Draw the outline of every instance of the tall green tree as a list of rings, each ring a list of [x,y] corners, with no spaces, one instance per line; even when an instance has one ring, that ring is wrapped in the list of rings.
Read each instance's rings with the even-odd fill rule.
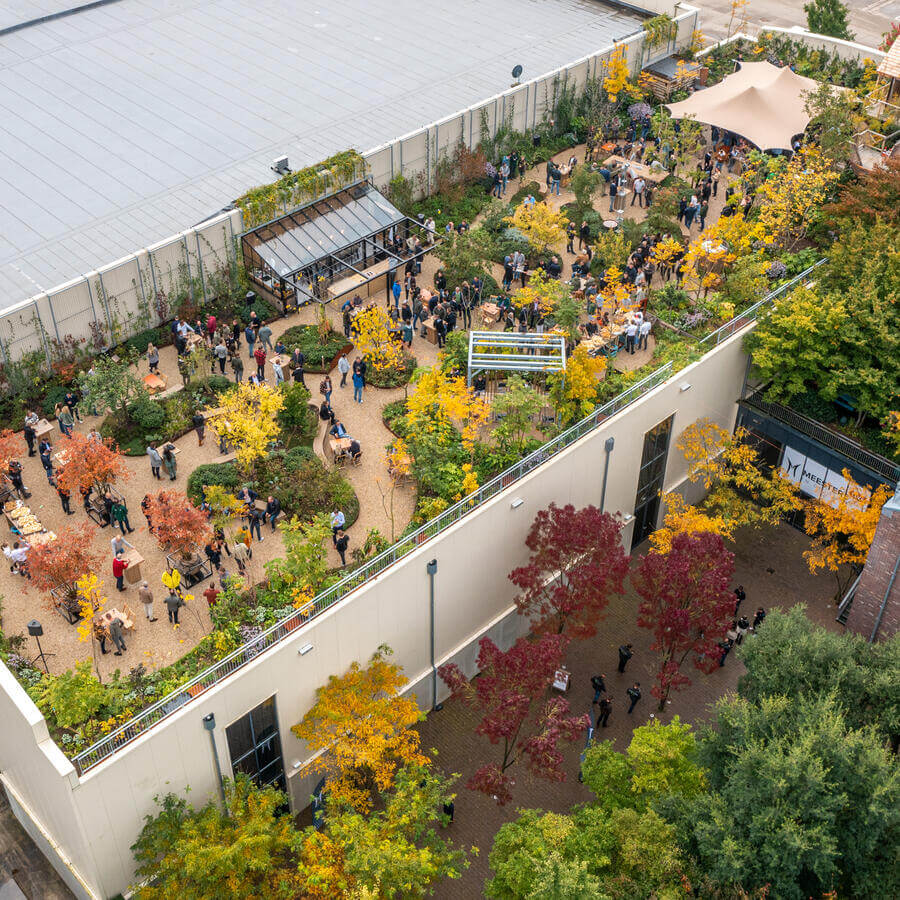
[[[812,2],[805,4],[803,8],[807,16],[807,25],[810,32],[848,40],[852,40],[854,36],[849,30],[847,19],[849,8],[839,0],[812,0]]]
[[[765,697],[757,704],[738,698],[726,698],[717,705],[715,718],[700,742],[700,759],[705,763],[710,790],[684,802],[662,799],[658,809],[677,823],[682,849],[696,857],[703,871],[724,889],[736,885],[745,890],[768,889],[772,897],[800,900],[834,891],[841,897],[892,898],[900,895],[900,867],[896,856],[900,840],[900,775],[880,736],[871,729],[852,729],[834,697]]]
[[[95,358],[89,370],[80,373],[78,377],[79,386],[83,396],[84,407],[89,410],[95,409],[101,415],[107,410],[122,414],[131,403],[147,396],[146,387],[132,367],[130,359],[119,359],[105,354]]]
[[[873,726],[896,747],[900,737],[900,634],[887,641],[871,645],[863,638],[852,634],[831,632],[811,622],[800,604],[787,612],[775,611],[769,613],[755,638],[742,644],[738,652],[748,671],[739,679],[738,688],[741,697],[753,703],[759,703],[765,696],[784,696],[793,699],[833,694],[851,727]]]
[[[489,232],[483,228],[477,227],[458,234],[454,233],[443,241],[435,251],[442,264],[447,280],[447,285],[451,290],[465,281],[471,282],[476,275],[483,278],[490,273],[491,262],[496,250],[495,242]]]
[[[339,802],[326,808],[324,828],[321,833],[310,827],[304,831],[304,845],[298,869],[302,889],[298,896],[317,898],[361,897],[382,898],[416,898],[430,895],[436,882],[446,878],[459,878],[469,864],[464,851],[455,847],[435,831],[435,825],[447,825],[448,818],[441,809],[454,796],[450,791],[454,779],[437,775],[429,766],[411,765],[399,770],[391,789],[383,792],[377,809],[363,814],[350,805]]]
[[[136,876],[143,883],[135,887],[135,895],[142,900],[207,900],[211,897],[240,900],[250,897],[292,898],[297,896],[297,878],[294,855],[299,846],[297,833],[289,816],[279,816],[278,811],[284,802],[284,794],[271,788],[259,789],[243,775],[226,783],[226,813],[212,800],[198,810],[172,793],[156,800],[161,809],[156,816],[146,816],[144,827],[132,848],[137,864]]]

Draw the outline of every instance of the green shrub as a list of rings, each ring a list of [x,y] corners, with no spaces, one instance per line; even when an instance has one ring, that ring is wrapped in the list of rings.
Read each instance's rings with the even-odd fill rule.
[[[331,363],[350,342],[342,333],[333,330],[329,331],[324,341],[321,340],[317,327],[309,325],[298,325],[287,329],[281,336],[281,341],[289,352],[298,347],[305,356],[305,370],[309,372],[324,373],[331,370]]]
[[[509,204],[514,208],[520,204],[524,199],[530,195],[537,197],[540,195],[541,185],[534,180],[523,185],[509,200]]]
[[[123,346],[130,348],[135,351],[138,355],[143,355],[146,353],[148,346],[151,342],[158,347],[166,346],[172,343],[172,333],[169,328],[159,327],[145,330],[129,338],[125,341]]]
[[[270,322],[280,316],[275,306],[259,296],[249,308],[241,300],[239,303],[239,317],[246,325],[250,320],[250,315],[251,311],[255,311],[260,320],[266,322]]]
[[[277,497],[287,517],[295,516],[301,521],[310,521],[319,513],[337,508],[344,510],[348,527],[355,521],[359,513],[359,504],[352,487],[337,469],[328,469],[321,460],[306,448],[294,448],[290,450],[275,450],[258,463],[253,488],[263,497],[270,495]]]
[[[386,404],[383,408],[382,413],[383,423],[387,429],[398,436],[403,437],[406,430],[404,424],[405,409],[406,405],[405,400],[401,399]]]
[[[398,369],[392,369],[380,371],[376,370],[374,366],[369,365],[366,375],[366,384],[380,388],[396,388],[408,383],[417,365],[416,358],[404,351],[402,366]]]
[[[203,385],[204,389],[209,392],[216,395],[220,395],[234,386],[232,381],[224,375],[218,374],[214,374],[203,380]]]
[[[241,482],[238,471],[233,463],[211,463],[199,465],[190,475],[187,484],[187,495],[196,504],[202,503],[202,493],[204,488],[210,485],[219,485],[235,493],[240,489]]]
[[[287,444],[311,445],[317,432],[318,425],[316,413],[309,406],[311,397],[310,391],[298,382],[289,384],[285,382],[281,387],[284,404],[283,408],[278,414],[278,423],[282,431],[283,438]]]
[[[471,224],[483,209],[491,203],[490,185],[479,182],[466,188],[461,197],[454,199],[439,193],[418,201],[414,204],[412,218],[421,213],[426,218],[431,217],[435,219],[437,231],[441,233],[449,221],[457,225],[464,221]]]
[[[64,386],[54,385],[49,387],[43,400],[42,410],[46,418],[50,418],[54,417],[56,404],[62,402],[68,389]],[[14,431],[20,426],[16,425]]]
[[[149,395],[143,394],[128,408],[128,413],[133,422],[147,434],[161,432],[166,416],[163,405],[150,399]]]

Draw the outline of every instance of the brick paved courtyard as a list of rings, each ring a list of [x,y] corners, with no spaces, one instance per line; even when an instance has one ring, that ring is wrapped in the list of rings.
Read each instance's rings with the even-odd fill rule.
[[[573,713],[590,712],[593,693],[589,679],[594,673],[604,673],[614,707],[608,728],[598,736],[613,740],[620,751],[627,747],[632,729],[657,716],[668,722],[674,714],[694,724],[708,718],[711,706],[721,695],[734,690],[743,668],[732,651],[724,667],[708,677],[695,670],[687,672],[695,683],[675,694],[663,714],[657,714],[657,702],[651,695],[655,656],[649,651],[650,633],[635,626],[637,597],[630,589],[623,598],[612,604],[596,638],[571,644],[565,661],[573,676],[569,697]],[[516,817],[516,808],[529,807],[564,812],[574,804],[591,800],[592,794],[577,782],[578,760],[584,743],[566,748],[567,781],[559,785],[537,780],[520,770],[511,803],[501,809],[485,797],[463,787],[466,780],[480,764],[500,756],[487,740],[472,734],[478,718],[459,702],[448,702],[440,713],[432,713],[421,729],[424,747],[437,749],[440,766],[447,772],[459,772],[462,776],[457,786],[456,818],[449,831],[458,845],[479,847],[480,852],[461,881],[442,883],[434,896],[448,900],[481,897],[484,881],[490,874],[488,858],[495,832],[503,823]],[[819,624],[838,631],[832,599],[834,579],[829,575],[811,576],[801,555],[810,542],[803,534],[785,524],[773,529],[741,532],[735,547],[735,585],[742,583],[748,595],[741,608],[751,616],[758,606],[786,608],[805,601],[810,617]],[[626,713],[625,690],[634,680],[640,681],[644,696],[630,718]],[[626,641],[634,644],[635,654],[623,676],[617,672],[617,647]]]

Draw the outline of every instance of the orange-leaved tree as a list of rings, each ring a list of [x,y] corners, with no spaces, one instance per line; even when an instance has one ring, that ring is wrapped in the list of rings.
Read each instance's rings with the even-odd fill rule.
[[[150,529],[162,548],[185,557],[189,556],[197,545],[202,546],[212,538],[214,530],[206,513],[193,505],[188,497],[183,492],[172,490],[164,490],[149,496],[149,503],[145,512],[151,523]]]
[[[3,429],[0,433],[0,472],[5,473],[8,469],[10,462],[22,455],[24,448],[20,439],[17,434],[10,429]]]
[[[74,494],[91,489],[102,495],[117,480],[126,481],[132,476],[125,464],[124,457],[110,439],[99,441],[75,431],[62,449],[63,465],[58,473],[57,482],[61,488]]]
[[[362,812],[369,812],[375,792],[384,791],[391,786],[398,768],[406,764],[426,764],[429,758],[420,751],[420,737],[414,726],[425,717],[413,698],[400,696],[398,692],[406,683],[401,667],[389,661],[391,649],[383,644],[373,655],[365,669],[355,661],[345,674],[331,676],[327,684],[318,689],[316,702],[299,723],[290,729],[297,738],[306,741],[310,752],[325,751],[308,763],[308,772],[326,772],[329,777],[327,789],[334,802],[345,803]]]
[[[30,584],[42,591],[55,591],[67,610],[75,615],[79,614],[77,583],[82,576],[97,571],[103,563],[103,553],[94,547],[93,541],[97,528],[88,522],[60,528],[55,540],[33,545],[28,553]]]
[[[842,474],[848,483],[845,493],[830,492],[829,498],[832,502],[812,500],[805,505],[805,530],[813,539],[811,548],[803,553],[812,574],[822,569],[832,572],[835,576],[837,586],[836,599],[843,596],[856,567],[862,566],[866,560],[884,504],[890,495],[887,487],[881,484],[872,492],[856,483],[846,468]]]

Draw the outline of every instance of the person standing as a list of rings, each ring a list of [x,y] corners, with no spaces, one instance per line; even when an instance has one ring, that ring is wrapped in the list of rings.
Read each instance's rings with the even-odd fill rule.
[[[352,377],[353,385],[353,399],[361,404],[363,401],[363,397],[364,381],[363,377],[358,370],[355,369]]]
[[[635,351],[636,340],[639,328],[636,322],[632,321],[626,326],[625,339],[626,337],[625,348],[627,353],[634,355]]]
[[[348,375],[351,369],[346,353],[342,353],[338,361],[338,370],[341,375],[340,387],[346,386],[347,375]]]
[[[566,239],[567,237],[566,252],[573,255],[575,254],[574,246],[574,242],[576,234],[576,228],[574,222],[569,221],[566,227]]]
[[[93,620],[92,630],[94,638],[98,641],[102,655],[104,655],[108,652],[105,645],[108,635],[106,628],[102,619],[98,617]]]
[[[135,530],[130,526],[128,515],[128,510],[124,500],[118,500],[113,503],[111,510],[111,519],[119,526],[122,536],[126,533],[131,533]]]
[[[267,348],[271,351],[274,349],[271,342],[272,330],[267,322],[263,322],[260,327],[258,333],[258,338],[262,346]]]
[[[618,648],[618,673],[624,673],[627,664],[633,655],[633,646],[631,643],[627,643]]]
[[[74,425],[74,419],[70,410],[66,404],[58,404],[56,408],[58,424],[61,432],[67,437],[71,437]]]
[[[335,546],[340,557],[342,565],[346,565],[346,560],[345,555],[349,541],[347,534],[343,530],[339,531],[335,542]]]
[[[272,360],[272,366],[274,378],[274,383],[276,387],[285,381],[284,376],[283,367],[281,363],[280,357],[276,356]]]
[[[129,564],[124,558],[122,551],[119,551],[112,563],[112,568],[113,574],[116,580],[116,589],[121,592],[125,590],[124,583],[124,574]]]
[[[608,720],[612,710],[612,696],[603,697],[599,702],[599,715],[598,715],[596,727],[602,727],[604,728],[608,726]]]
[[[326,374],[320,383],[319,388],[319,392],[324,398],[326,403],[330,405],[330,401],[333,390],[333,386],[329,375]]]
[[[162,465],[162,458],[155,444],[151,444],[146,448],[146,452],[149,458],[152,476],[157,479],[161,479],[160,468]]]
[[[741,604],[746,598],[746,593],[742,584],[739,584],[734,590],[735,599],[734,614],[736,617]]]
[[[723,667],[728,654],[734,646],[734,641],[731,639],[726,637],[723,641],[719,643],[720,651],[719,664],[718,662],[719,667]]]
[[[153,609],[154,597],[147,581],[143,580],[139,589],[138,594],[139,600],[143,605],[146,618],[151,622],[157,621],[153,614]]]
[[[204,442],[205,436],[206,421],[201,411],[199,409],[194,412],[192,419],[192,424],[198,436],[198,446],[202,447]]]
[[[579,249],[581,250],[590,246],[590,224],[585,220],[581,225],[579,235]]]
[[[766,616],[766,612],[763,607],[759,607],[756,612],[752,625],[752,629],[755,633],[761,624],[762,624]]]
[[[253,357],[256,363],[257,369],[257,377],[261,382],[265,380],[265,367],[267,355],[262,343],[253,351]]]
[[[737,633],[737,638],[736,643],[739,645],[743,643],[744,638],[749,630],[750,624],[748,618],[742,615],[738,620],[735,626]]]
[[[256,342],[256,332],[252,325],[248,324],[244,330],[244,336],[248,349],[248,354],[252,359],[253,355],[254,346]]]
[[[117,617],[110,622],[109,629],[109,634],[116,649],[113,655],[121,656],[123,651],[127,650],[124,640],[123,631],[123,623],[121,619]]]
[[[333,540],[333,544],[336,546],[338,534],[344,528],[346,521],[345,514],[340,510],[335,510],[331,513],[330,520],[330,526],[332,530]]]
[[[165,600],[169,622],[176,626],[180,625],[178,617],[180,608],[184,605],[184,601],[178,593],[174,590],[170,589],[169,593]]]
[[[214,354],[219,366],[220,374],[224,375],[225,373],[226,360],[228,355],[228,350],[223,338],[220,337],[213,350]]]
[[[626,690],[626,693],[631,701],[627,713],[631,714],[637,703],[638,703],[642,696],[639,682],[635,682],[631,687]]]
[[[68,515],[74,514],[70,506],[70,491],[66,490],[57,483],[56,489],[61,502],[63,511]]]
[[[640,324],[639,331],[638,349],[643,350],[647,349],[649,335],[652,328],[651,320],[647,319]]]
[[[232,555],[236,562],[241,576],[246,574],[249,557],[249,549],[244,541],[236,537],[232,550]]]
[[[176,480],[177,474],[177,461],[174,453],[175,447],[170,441],[164,445],[162,453],[162,461],[170,480]]]
[[[28,449],[28,456],[32,458],[35,454],[36,427],[39,421],[37,414],[33,410],[29,409],[26,414],[24,422],[24,436]]]
[[[39,445],[39,454],[41,463],[45,470],[49,484],[53,484],[52,446],[48,438],[43,438]]]
[[[236,352],[231,356],[230,365],[234,374],[235,383],[240,383],[243,378],[244,367],[243,362],[238,352]]]
[[[158,374],[159,370],[159,350],[151,341],[147,348],[147,357],[149,370],[150,374]]]
[[[599,702],[601,694],[606,693],[605,675],[601,674],[591,676],[591,684],[594,690],[594,697],[592,703],[593,706]]]
[[[636,200],[642,209],[644,205],[643,194],[646,183],[640,176],[633,181],[633,197],[630,205],[633,206]]]
[[[261,535],[261,523],[264,519],[265,515],[264,511],[259,509],[254,505],[248,510],[248,521],[251,537],[255,531],[258,542],[264,541]]]
[[[609,206],[609,212],[613,212],[618,192],[618,188],[619,180],[617,175],[611,178],[609,182],[609,195],[610,199]]]
[[[207,601],[209,609],[211,608],[218,602],[218,598],[221,592],[220,590],[216,588],[214,583],[210,583],[210,585],[203,593],[203,595]]]

